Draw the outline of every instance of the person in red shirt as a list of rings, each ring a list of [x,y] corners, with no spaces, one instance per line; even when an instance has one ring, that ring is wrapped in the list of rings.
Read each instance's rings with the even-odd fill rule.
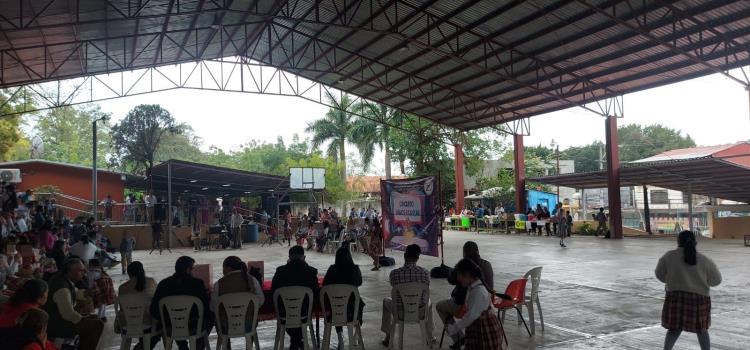
[[[19,322],[20,333],[28,335],[25,341],[21,341],[22,350],[58,350],[53,343],[47,339],[47,326],[49,318],[48,314],[40,309],[34,308],[28,310],[20,317]]]
[[[27,310],[40,307],[46,303],[48,294],[48,285],[42,280],[36,279],[32,279],[25,282],[3,307],[0,313],[0,328],[10,328],[15,326],[18,319]]]

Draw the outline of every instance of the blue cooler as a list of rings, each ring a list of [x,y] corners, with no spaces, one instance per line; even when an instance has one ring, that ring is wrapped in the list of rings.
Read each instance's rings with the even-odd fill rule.
[[[245,239],[242,241],[245,243],[253,243],[258,242],[259,238],[259,234],[258,225],[254,223],[249,223],[247,227],[245,234]]]

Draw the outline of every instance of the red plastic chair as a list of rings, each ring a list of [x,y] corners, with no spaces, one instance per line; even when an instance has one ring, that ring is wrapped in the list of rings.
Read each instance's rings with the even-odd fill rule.
[[[504,294],[496,293],[496,297],[493,304],[498,310],[498,317],[502,324],[504,321],[506,311],[512,309],[516,310],[519,318],[523,323],[529,335],[532,336],[531,332],[522,314],[521,309],[524,304],[525,292],[525,288],[528,280],[524,278],[511,281],[507,287]]]

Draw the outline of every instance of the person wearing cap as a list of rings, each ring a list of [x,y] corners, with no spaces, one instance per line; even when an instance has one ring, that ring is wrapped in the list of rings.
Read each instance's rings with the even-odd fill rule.
[[[403,266],[390,272],[389,279],[391,286],[395,287],[402,284],[413,283],[419,283],[424,284],[429,287],[430,281],[429,274],[427,270],[417,265],[421,252],[421,248],[415,244],[411,244],[405,248],[404,258],[405,262]],[[395,302],[390,298],[383,299],[383,312],[382,316],[381,329],[386,335],[382,343],[387,347],[390,340],[390,333],[394,321],[392,316],[394,311],[402,308],[400,299]],[[433,325],[431,312],[427,311],[427,333],[431,339]],[[423,295],[421,302],[420,309],[424,308],[428,311],[429,295]]]
[[[317,269],[308,265],[305,260],[305,250],[300,246],[294,246],[289,249],[289,258],[287,264],[278,267],[272,281],[272,294],[281,287],[300,286],[309,288],[313,291],[314,299],[308,302],[313,302],[318,299],[319,290],[318,275]],[[287,328],[286,332],[290,337],[290,350],[304,349],[304,345],[301,328]],[[306,309],[307,304],[303,303],[302,310]]]

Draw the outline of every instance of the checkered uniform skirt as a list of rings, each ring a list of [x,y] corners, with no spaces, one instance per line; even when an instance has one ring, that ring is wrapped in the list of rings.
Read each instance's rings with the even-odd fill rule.
[[[710,327],[711,319],[711,301],[710,297],[693,293],[680,291],[671,291],[666,293],[665,301],[662,312],[662,326],[667,329],[672,330],[679,330],[696,333],[705,331]]]
[[[502,350],[503,338],[502,326],[497,316],[493,313],[491,308],[483,311],[479,318],[466,328],[465,333],[465,350]]]

